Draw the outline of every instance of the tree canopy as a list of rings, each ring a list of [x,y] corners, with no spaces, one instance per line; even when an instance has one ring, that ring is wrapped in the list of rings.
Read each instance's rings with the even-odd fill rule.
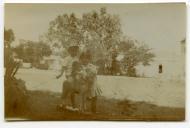
[[[93,11],[82,15],[82,18],[77,18],[74,13],[70,14],[65,14],[57,16],[54,20],[50,22],[50,25],[47,33],[46,34],[49,43],[56,44],[63,46],[64,48],[68,47],[70,43],[74,42],[78,44],[79,45],[83,44],[94,53],[96,53],[93,58],[98,59],[98,57],[104,57],[109,50],[117,43],[119,42],[119,40],[121,33],[121,27],[119,22],[119,18],[117,16],[109,14],[106,10],[105,8],[101,8],[99,12]]]
[[[5,46],[11,47],[10,46],[10,45],[15,39],[15,37],[12,29],[4,29],[4,38]]]
[[[123,35],[122,31],[119,16],[111,14],[107,12],[106,8],[102,8],[98,11],[93,11],[86,13],[84,13],[81,17],[77,17],[74,13],[68,14],[58,15],[55,19],[50,22],[48,31],[45,34],[45,38],[52,46],[56,46],[63,47],[67,49],[70,44],[74,42],[80,46],[83,45],[87,49],[91,51],[93,56],[93,61],[96,62],[100,60],[104,61],[103,66],[106,62],[113,61],[113,57],[112,57],[115,53],[124,55],[124,59],[122,61],[123,65],[127,65],[128,69],[133,68],[141,62],[144,66],[149,65],[149,61],[153,61],[154,55],[151,50],[147,45],[140,43],[136,40],[126,39],[122,38],[126,35]]]
[[[4,66],[7,67],[11,67],[9,66],[12,62],[13,64],[13,59],[11,47],[11,44],[15,39],[14,33],[12,29],[4,29]]]
[[[44,56],[48,56],[51,55],[52,52],[50,46],[45,43],[41,42],[25,41],[24,42],[20,44],[12,50],[17,54],[17,56],[18,58],[23,60],[24,62],[28,62],[34,64],[39,63],[39,62]]]

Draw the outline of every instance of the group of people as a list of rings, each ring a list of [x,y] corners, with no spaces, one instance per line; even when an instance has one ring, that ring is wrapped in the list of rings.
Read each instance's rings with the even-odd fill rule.
[[[62,65],[62,69],[60,74],[55,78],[60,78],[65,72],[65,76],[66,80],[64,80],[63,85],[62,94],[61,99],[62,97],[62,103],[57,107],[60,109],[68,109],[74,111],[82,111],[82,112],[86,111],[87,107],[87,103],[88,101],[91,103],[90,108],[91,112],[95,112],[96,108],[97,96],[101,94],[101,90],[97,85],[97,70],[96,66],[91,63],[92,61],[92,56],[90,51],[89,50],[85,50],[81,52],[78,48],[80,47],[74,44],[70,46],[69,46],[68,50],[69,56],[66,57]]]

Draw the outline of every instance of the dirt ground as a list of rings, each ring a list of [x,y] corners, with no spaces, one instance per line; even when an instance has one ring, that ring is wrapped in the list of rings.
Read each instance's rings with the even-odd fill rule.
[[[61,103],[61,93],[62,83],[63,79],[55,80],[56,73],[51,71],[30,70],[26,69],[23,69],[18,71],[17,77],[25,81],[25,85],[27,90],[27,95],[26,110],[21,114],[12,114],[6,117],[6,120],[20,119],[29,120],[51,120],[49,121],[58,120],[62,121],[65,120],[125,120],[136,121],[134,120],[143,121],[181,121],[185,120],[185,88],[184,84],[179,81],[161,81],[156,79],[150,78],[132,78],[128,77],[106,76],[99,76],[98,78],[102,91],[103,91],[102,96],[98,97],[97,102],[96,109],[96,113],[82,113],[67,111],[61,111],[57,109],[57,105]]]
[[[104,97],[99,97],[98,100],[96,110],[97,112],[93,114],[87,113],[82,113],[66,111],[58,111],[57,109],[57,105],[61,102],[60,99],[60,93],[56,93],[39,91],[29,91],[28,96],[28,107],[25,113],[21,115],[12,115],[12,117],[7,117],[7,119],[11,119],[13,117],[17,117],[21,119],[32,120],[51,120],[49,121],[57,120],[61,120],[59,121],[66,120],[127,120],[150,121],[183,121],[185,118],[185,109],[183,108],[179,108],[163,107],[144,102],[135,102],[127,100],[120,101],[122,100],[107,99]]]

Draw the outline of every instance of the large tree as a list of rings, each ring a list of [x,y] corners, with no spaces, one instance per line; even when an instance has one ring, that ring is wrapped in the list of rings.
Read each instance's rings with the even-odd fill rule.
[[[47,41],[51,43],[52,46],[61,46],[65,48],[67,48],[69,46],[70,42],[75,42],[79,43],[82,39],[81,27],[81,23],[80,19],[76,18],[75,14],[73,13],[69,15],[67,14],[57,16],[55,20],[51,21],[50,24],[48,31],[46,34]]]
[[[81,46],[82,45],[87,49],[91,50],[93,57],[93,61],[96,62],[100,66],[102,65],[101,69],[102,71],[106,63],[108,63],[112,65],[112,69],[116,69],[112,64],[118,66],[116,59],[117,54],[124,54],[124,58],[121,63],[122,67],[127,67],[129,77],[130,76],[135,76],[135,71],[134,69],[137,64],[142,63],[147,66],[154,56],[146,45],[136,45],[134,40],[127,39],[123,40],[123,36],[119,16],[111,14],[107,12],[106,8],[102,8],[98,11],[93,11],[83,14],[79,19],[74,13],[70,14],[65,14],[57,16],[54,20],[50,22],[49,28],[47,33],[45,34],[45,38],[47,42],[49,42],[51,46],[63,47],[67,49],[70,43],[74,42]]]
[[[104,59],[108,57],[109,56],[111,51],[119,42],[119,40],[121,36],[121,29],[119,17],[115,16],[108,13],[107,12],[105,8],[101,8],[99,12],[94,11],[89,13],[83,14],[82,23],[82,28],[84,37],[84,41],[83,41],[90,50],[93,51],[95,60],[98,60],[103,58],[104,56]]]
[[[82,18],[77,18],[74,13],[70,14],[71,15],[66,14],[60,15],[54,20],[50,22],[50,25],[47,33],[46,34],[46,38],[51,44],[52,45],[56,44],[65,48],[69,47],[69,43],[74,42],[79,44],[79,45],[83,44],[86,48],[90,49],[94,56],[94,59],[97,60],[100,58],[105,57],[113,46],[117,43],[119,42],[120,34],[121,36],[121,31],[119,19],[117,16],[112,15],[108,13],[107,12],[105,8],[101,8],[99,12],[95,11],[90,12],[82,15]]]

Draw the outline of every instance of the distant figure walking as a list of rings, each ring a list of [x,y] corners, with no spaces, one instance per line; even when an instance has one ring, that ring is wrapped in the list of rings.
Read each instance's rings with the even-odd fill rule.
[[[159,73],[162,73],[163,72],[163,68],[162,64],[159,64]]]

